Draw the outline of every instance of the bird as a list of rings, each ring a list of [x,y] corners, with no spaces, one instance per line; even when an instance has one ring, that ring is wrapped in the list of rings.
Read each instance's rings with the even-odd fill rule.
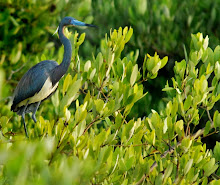
[[[59,80],[64,76],[68,69],[71,61],[72,52],[72,48],[70,40],[64,35],[64,28],[68,26],[79,26],[96,27],[95,25],[89,24],[79,21],[72,17],[64,17],[61,21],[57,29],[58,34],[60,40],[64,47],[64,53],[62,62],[59,65],[56,61],[50,60],[45,60],[40,62],[31,68],[26,72],[18,83],[14,91],[13,98],[12,97],[13,103],[12,101],[11,111],[15,112],[22,117],[22,120],[26,136],[28,138],[28,134],[25,121],[25,114],[32,112],[32,118],[35,123],[37,122],[36,113],[40,105],[44,100],[48,98],[57,90],[58,86]]]

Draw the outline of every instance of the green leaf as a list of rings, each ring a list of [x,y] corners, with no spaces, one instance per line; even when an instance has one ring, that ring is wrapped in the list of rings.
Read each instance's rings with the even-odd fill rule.
[[[187,163],[184,169],[184,175],[188,175],[187,174],[191,168],[193,163],[193,159],[190,159]]]
[[[84,99],[84,103],[87,102],[89,103],[90,101],[90,97],[91,99],[90,95],[90,91],[88,91],[88,93],[86,95]]]
[[[22,42],[19,42],[12,50],[10,57],[11,63],[13,64],[17,63],[20,59],[22,54]]]
[[[215,64],[215,68],[214,71],[215,75],[218,80],[220,79],[220,64],[218,60]]]
[[[82,33],[80,36],[78,41],[77,44],[79,46],[84,42],[85,38],[85,33]]]
[[[167,123],[167,118],[165,118],[164,122],[163,131],[164,135],[165,134],[168,128]]]
[[[192,143],[192,139],[191,141],[190,138],[184,138],[181,143],[181,146],[183,150],[183,152],[187,152],[189,149]]]
[[[84,71],[87,72],[88,72],[91,67],[91,61],[89,60],[85,63],[84,67]]]
[[[125,37],[125,43],[127,43],[130,39],[133,33],[133,29],[131,28],[129,28],[129,30]],[[125,26],[124,30],[126,28]]]
[[[111,126],[112,124],[112,123],[108,117],[105,117],[105,120],[108,126]]]
[[[207,177],[211,175],[211,174],[215,172],[218,167],[218,165],[215,165],[215,159],[213,158],[208,162],[203,166],[203,167],[205,174],[204,172],[204,176],[208,176]]]
[[[180,135],[180,131],[182,131],[184,127],[183,124],[184,126],[183,120],[178,120],[175,125],[175,129],[178,134]]]
[[[65,105],[64,110],[66,121],[67,122],[68,122],[71,116],[71,114],[69,110],[68,110],[66,106]]]
[[[59,105],[59,90],[57,90],[51,98],[52,102],[54,106],[54,107],[58,107]]]
[[[215,48],[214,53],[214,60],[215,62],[218,61],[220,62],[220,45],[219,45]]]
[[[216,110],[214,114],[213,119],[214,126],[215,128],[220,127],[220,114],[218,110]]]
[[[127,124],[123,126],[122,134],[121,138],[122,136],[122,141],[123,143],[128,141],[132,136],[134,133],[134,120],[130,120]]]
[[[124,158],[122,158],[119,160],[119,164],[118,165],[120,170],[124,172],[126,171],[126,167]]]
[[[94,68],[90,74],[89,80],[90,78],[91,82],[94,77],[96,73],[96,68]]]
[[[121,185],[127,185],[128,183],[128,179],[125,179],[122,183]]]
[[[220,184],[220,180],[212,180],[209,184],[210,185],[219,185]],[[206,184],[204,183],[204,185],[208,184],[206,183]],[[208,182],[208,180],[206,181]],[[203,184],[202,184],[202,185],[203,185]]]
[[[66,77],[65,78],[63,86],[63,96],[64,96],[68,88],[72,81],[72,76],[68,73]]]
[[[107,134],[106,136],[106,131],[105,130],[101,130],[103,131],[101,132],[97,135],[95,136],[94,140],[93,149],[95,150],[99,148],[104,142],[106,140]]]
[[[42,53],[40,61],[41,60],[42,61],[46,60],[46,56],[43,54]]]
[[[98,100],[94,100],[95,106],[96,106],[96,110],[100,113],[103,109],[104,103],[104,101],[100,99],[96,99]]]
[[[82,123],[81,123],[77,126],[76,127],[76,135],[77,137],[82,135],[86,127],[86,121],[82,121]]]
[[[107,103],[106,108],[108,108],[109,111],[112,112],[115,110],[115,100],[111,100]]]
[[[193,99],[191,95],[189,95],[186,99],[184,103],[184,111],[187,111],[190,107],[192,105],[192,101]]]
[[[203,75],[200,80],[200,88],[203,93],[207,91],[208,87],[208,83],[204,75]]]
[[[96,58],[96,62],[95,60],[97,70],[101,70],[100,69],[103,63],[103,58],[102,53],[98,53],[97,57]]]
[[[208,35],[207,35],[204,40],[203,44],[203,48],[206,50],[208,46],[209,42],[209,40]]]
[[[123,29],[123,35],[126,35],[128,31],[128,27],[127,26]],[[120,33],[121,34],[122,36],[122,33]],[[120,29],[120,31],[121,31],[121,30]]]
[[[165,171],[164,176],[164,180],[165,180],[169,177],[170,177],[171,174],[173,170],[173,164],[171,161]]]
[[[161,61],[160,61],[158,62],[157,62],[155,66],[153,68],[151,72],[153,73],[151,74],[156,74],[159,70],[161,67]]]
[[[149,135],[144,135],[145,139],[149,142],[150,145],[155,145],[155,130],[153,130],[149,133],[147,134]]]
[[[214,155],[216,160],[220,162],[220,142],[217,141],[215,146],[214,149]]]
[[[130,85],[133,86],[137,78],[138,72],[138,66],[136,63],[135,66],[133,68],[130,79]]]
[[[161,90],[163,91],[170,91],[175,89],[172,87],[166,87]]]
[[[156,176],[155,183],[155,185],[159,185],[163,184],[163,175],[164,174],[160,173]]]
[[[172,117],[176,116],[178,109],[178,101],[175,97],[173,100],[173,103],[171,111],[171,117]]]
[[[118,113],[115,119],[115,129],[117,130],[122,124],[122,117],[121,113]]]
[[[146,66],[148,71],[151,72],[155,65],[155,62],[154,57],[151,56],[147,54],[148,59],[146,61]]]
[[[196,51],[192,52],[190,54],[190,60],[195,67],[198,63],[198,52]]]
[[[216,102],[220,100],[220,92],[217,97],[216,95],[215,99],[214,97],[214,102]],[[220,89],[220,82],[218,86]]]
[[[209,178],[205,177],[202,183],[202,185],[207,185],[208,183],[208,179]]]
[[[164,67],[167,63],[168,61],[168,57],[166,56],[161,60],[161,64],[160,69]]]
[[[83,121],[83,119],[84,121],[87,115],[87,110],[82,110],[84,111],[80,112],[80,116],[79,116],[78,120],[75,121],[78,123],[79,123]]]
[[[147,10],[147,2],[148,4],[147,0],[137,0],[135,4],[136,6],[136,10],[138,13],[138,15],[144,16],[144,15]]]
[[[135,94],[131,94],[127,99],[126,103],[124,104],[126,105],[130,105],[130,104],[134,103],[135,98]]]
[[[212,49],[211,48],[207,48],[208,54],[208,60],[210,64],[211,62],[211,65],[214,65],[214,61],[215,63],[214,58],[214,53]]]
[[[210,75],[213,71],[213,65],[212,67],[210,63],[208,63],[208,66],[206,68],[206,75]],[[205,66],[204,65],[204,67],[205,67]]]
[[[133,166],[135,161],[135,157],[133,156],[131,157],[125,161],[126,171],[127,171]]]
[[[66,94],[63,98],[60,103],[60,112],[62,115],[61,111],[62,113],[64,109],[64,106],[68,106],[67,107],[73,102],[71,101],[74,101],[77,96],[77,94],[81,86],[81,81],[79,78],[78,80],[71,84]]]
[[[209,133],[211,126],[211,122],[209,121],[207,121],[205,127],[203,135],[205,136]]]

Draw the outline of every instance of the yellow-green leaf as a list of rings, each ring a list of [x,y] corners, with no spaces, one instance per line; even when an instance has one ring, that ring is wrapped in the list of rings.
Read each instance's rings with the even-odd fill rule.
[[[84,42],[85,38],[85,33],[82,33],[79,38],[79,39],[77,43],[79,46]]]
[[[133,86],[137,78],[138,72],[138,65],[136,64],[133,68],[133,69],[130,79],[130,85]]]
[[[186,175],[189,171],[191,168],[193,163],[193,159],[190,159],[187,163],[184,169],[184,174]]]
[[[72,76],[68,73],[66,77],[65,78],[63,86],[63,96],[64,96],[69,86],[72,81]]]
[[[125,37],[125,43],[127,43],[130,39],[133,33],[133,29],[131,27]]]

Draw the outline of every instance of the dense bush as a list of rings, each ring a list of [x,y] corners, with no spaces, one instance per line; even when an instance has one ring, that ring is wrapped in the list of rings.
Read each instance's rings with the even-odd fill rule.
[[[163,90],[168,92],[168,102],[165,109],[159,114],[154,109],[148,117],[126,120],[135,102],[144,97],[142,82],[156,78],[159,70],[166,65],[168,58],[160,59],[156,53],[152,56],[148,55],[144,61],[141,73],[134,59],[121,58],[121,52],[132,35],[133,30],[126,28],[112,31],[102,44],[101,52],[91,60],[84,62],[79,59],[77,52],[85,37],[84,33],[76,40],[78,33],[74,34],[74,43],[73,60],[70,71],[65,77],[59,89],[52,98],[53,106],[41,107],[42,116],[47,111],[45,118],[41,116],[36,124],[29,121],[28,126],[29,140],[25,139],[23,128],[17,116],[12,117],[12,113],[8,113],[8,105],[4,106],[5,114],[1,116],[2,135],[1,140],[0,158],[2,166],[1,173],[2,182],[8,184],[20,183],[25,184],[80,184],[84,183],[99,184],[130,184],[134,182],[138,184],[144,182],[152,184],[172,184],[207,183],[213,174],[218,168],[218,162],[220,158],[220,146],[217,142],[213,152],[206,149],[206,145],[201,142],[201,136],[206,136],[212,128],[217,129],[220,125],[220,114],[217,110],[212,118],[209,112],[220,98],[220,67],[219,63],[220,55],[220,46],[216,47],[214,51],[208,47],[208,37],[203,39],[202,34],[192,35],[191,49],[187,61],[176,62],[174,69],[175,75],[172,79],[172,85],[167,84]],[[205,128],[193,133],[192,126],[197,127],[205,110],[209,116]],[[210,86],[208,80],[212,81]]]
[[[189,36],[191,32],[195,32],[205,19],[207,14],[200,14],[205,18],[196,28],[199,11],[192,12],[187,9],[191,14],[186,16],[176,9],[193,5],[184,1],[179,8],[175,2],[166,1],[162,3],[145,1],[111,1],[83,1],[79,3],[75,3],[74,14],[72,13],[73,3],[61,1],[48,1],[42,2],[30,0],[21,4],[2,3],[0,16],[1,50],[0,91],[3,90],[0,103],[0,125],[1,129],[0,140],[0,178],[1,184],[133,184],[218,184],[220,173],[219,163],[220,159],[220,143],[214,140],[215,146],[213,150],[208,149],[202,139],[218,132],[220,124],[220,114],[215,105],[220,101],[220,48],[218,40],[218,32],[208,27],[203,33],[210,32],[211,42],[209,47],[209,36],[205,37],[200,33]],[[95,22],[105,25],[97,30],[87,30],[86,39],[90,41],[84,42],[85,34],[72,33],[66,32],[74,46],[72,61],[67,75],[60,81],[59,88],[50,100],[46,100],[41,106],[37,114],[38,121],[35,125],[29,117],[27,127],[30,138],[26,139],[20,117],[10,111],[10,97],[15,86],[23,73],[31,66],[45,59],[53,59],[61,62],[63,55],[63,47],[58,49],[51,40],[57,38],[49,36],[55,31],[59,19],[67,14],[77,17],[85,17],[86,22],[90,22],[94,19],[89,12],[96,9],[93,13]],[[172,59],[174,55],[181,59],[176,61],[173,68],[169,67],[171,76],[163,88],[159,89],[159,93],[164,92],[162,101],[151,89],[145,90],[146,83],[158,84],[158,75]],[[218,11],[218,2],[205,2],[194,1],[198,5],[196,10],[204,9],[213,11],[209,24],[211,28],[213,23],[218,25],[217,19]],[[188,33],[184,33],[179,27],[175,27],[176,23],[184,23],[183,18],[189,19],[190,23]],[[186,44],[185,55],[181,54],[182,43]],[[130,25],[131,22],[135,30],[130,27],[118,28],[120,26]],[[150,41],[148,46],[145,36],[148,32]],[[113,27],[109,34],[103,35],[109,31],[107,26]],[[119,20],[119,15],[124,14],[125,19]],[[152,106],[155,99],[161,102]],[[156,18],[149,16],[148,11]],[[158,52],[151,54],[154,49]],[[92,45],[96,41],[97,47]],[[110,18],[107,22],[105,17]],[[97,38],[102,35],[102,39]]]

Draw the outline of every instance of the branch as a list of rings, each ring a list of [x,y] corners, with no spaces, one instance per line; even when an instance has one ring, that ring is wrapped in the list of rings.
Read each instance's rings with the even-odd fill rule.
[[[83,133],[83,135],[87,132],[90,127],[99,119],[101,118],[97,116],[86,128]]]
[[[26,64],[27,63],[23,63],[21,67],[15,70],[12,70],[11,73],[8,78],[7,81],[10,81],[12,77],[12,75],[20,71]]]

